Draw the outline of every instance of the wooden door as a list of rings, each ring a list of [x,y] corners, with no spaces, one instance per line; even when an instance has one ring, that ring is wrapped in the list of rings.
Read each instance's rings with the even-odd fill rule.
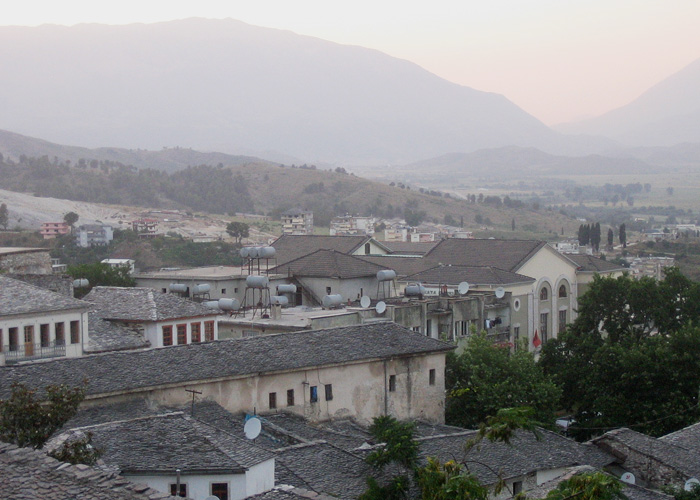
[[[33,326],[25,326],[24,331],[25,356],[29,357],[34,355],[34,330]]]

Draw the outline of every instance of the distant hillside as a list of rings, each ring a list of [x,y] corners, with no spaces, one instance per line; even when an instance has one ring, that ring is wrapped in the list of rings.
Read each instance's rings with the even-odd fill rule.
[[[575,123],[562,125],[556,128],[565,133],[577,133],[602,135],[632,146],[669,146],[684,142],[700,143],[700,58],[680,71],[657,84],[631,103],[599,117]]]
[[[168,172],[173,172],[191,166],[204,164],[215,165],[221,164],[230,165],[245,165],[270,163],[258,158],[248,156],[230,155],[219,153],[205,153],[186,148],[170,148],[157,151],[120,149],[121,148],[102,148],[90,149],[81,147],[61,145],[7,131],[0,130],[0,151],[5,157],[17,160],[23,155],[38,158],[46,155],[51,162],[56,158],[62,162],[68,160],[76,166],[80,160],[92,160],[114,162],[138,168],[151,168]]]
[[[465,152],[507,145],[532,146],[553,151],[571,147],[590,149],[596,141],[590,138],[568,139],[560,136],[502,96],[450,83],[412,63],[366,48],[346,46],[288,32],[252,26],[233,20],[192,19],[162,23],[115,26],[88,24],[74,26],[0,27],[0,67],[5,69],[0,80],[0,128],[49,139],[56,142],[94,147],[109,145],[156,150],[166,146],[192,147],[199,150],[252,154],[276,159],[278,154],[291,155],[306,163],[337,162],[344,164],[403,163],[455,151]],[[136,163],[128,154],[122,162]]]

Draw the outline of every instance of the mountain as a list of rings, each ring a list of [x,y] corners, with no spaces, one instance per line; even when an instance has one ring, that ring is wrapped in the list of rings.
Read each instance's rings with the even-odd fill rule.
[[[4,69],[0,84],[0,128],[63,143],[94,147],[105,145],[158,150],[165,146],[258,155],[273,159],[279,154],[292,155],[304,162],[385,163],[409,162],[450,152],[508,145],[561,148],[562,137],[503,97],[448,82],[410,62],[369,49],[338,44],[286,31],[257,27],[233,20],[188,19],[163,23],[114,26],[87,24],[74,26],[0,27],[0,66]]]
[[[17,160],[21,155],[38,158],[46,155],[52,162],[55,157],[60,163],[68,160],[74,164],[78,164],[80,160],[94,160],[120,163],[138,168],[151,168],[168,172],[172,172],[184,169],[189,166],[202,165],[215,165],[222,164],[231,166],[272,163],[252,156],[231,155],[213,152],[209,153],[196,151],[190,148],[165,148],[158,151],[153,151],[140,149],[134,150],[121,148],[105,147],[92,149],[88,148],[62,145],[0,129],[0,151],[5,157]]]
[[[599,117],[575,123],[558,126],[557,130],[566,133],[573,133],[602,135],[631,146],[671,146],[683,142],[700,143],[700,59],[697,59],[680,71],[667,78],[650,89],[627,105],[609,112]]]

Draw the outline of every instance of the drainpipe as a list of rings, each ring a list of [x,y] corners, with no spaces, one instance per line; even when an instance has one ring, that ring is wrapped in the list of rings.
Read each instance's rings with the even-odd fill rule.
[[[383,361],[384,373],[384,416],[388,415],[388,403],[387,370],[387,361],[385,360]]]

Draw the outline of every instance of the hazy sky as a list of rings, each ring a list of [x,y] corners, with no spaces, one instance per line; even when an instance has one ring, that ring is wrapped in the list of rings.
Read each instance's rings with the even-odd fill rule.
[[[256,25],[288,30],[337,42],[373,48],[413,62],[448,80],[478,89],[502,94],[549,125],[584,117],[597,115],[627,103],[656,83],[700,57],[700,0],[439,0],[417,2],[392,0],[137,0],[0,0],[0,24],[34,26],[46,23],[69,25],[87,22],[114,24],[164,21],[189,17],[232,18]]]

